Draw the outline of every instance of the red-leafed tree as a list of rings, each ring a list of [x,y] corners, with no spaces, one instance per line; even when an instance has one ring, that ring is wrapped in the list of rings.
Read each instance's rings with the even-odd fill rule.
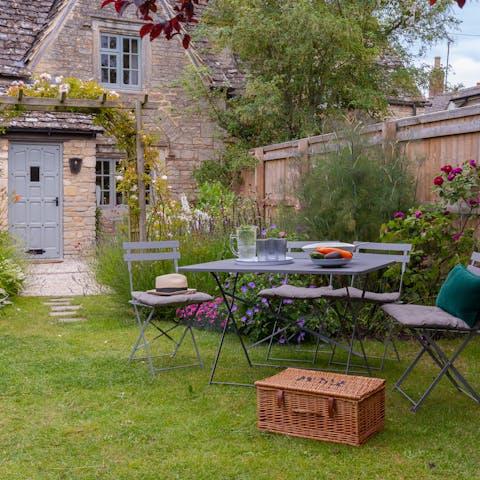
[[[461,8],[465,5],[466,1],[467,0],[455,0],[459,7]],[[435,4],[437,0],[430,0],[430,4],[431,6]]]
[[[176,14],[170,18],[155,22],[151,14],[156,14],[158,9],[156,0],[103,0],[101,8],[113,3],[115,9],[119,15],[123,15],[124,11],[129,7],[133,5],[137,8],[137,16],[145,22],[139,31],[142,38],[149,35],[151,41],[162,35],[168,40],[172,38],[176,35],[182,35],[182,44],[185,49],[189,48],[190,40],[190,35],[182,29],[182,23],[185,27],[189,24],[198,23],[195,17],[195,6],[200,2],[197,0],[176,0],[176,5],[173,7]],[[204,0],[206,4],[209,0]]]

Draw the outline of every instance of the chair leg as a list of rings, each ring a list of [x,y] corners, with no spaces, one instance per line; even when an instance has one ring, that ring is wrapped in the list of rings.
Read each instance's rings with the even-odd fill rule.
[[[158,322],[152,320],[155,309],[150,306],[141,304],[134,302],[130,302],[133,304],[135,313],[140,330],[139,334],[129,357],[127,361],[138,360],[147,360],[152,376],[161,371],[194,366],[204,367],[195,337],[191,325],[186,325],[181,322],[175,322],[173,325],[166,329],[159,326]],[[180,347],[184,341],[188,331],[191,337],[197,359],[197,363],[177,365],[162,368],[158,368],[153,365],[153,359],[163,357],[175,357]],[[152,355],[150,348],[150,343],[164,336],[166,339],[174,344],[174,349],[171,353],[167,353],[156,355]],[[178,341],[168,333],[180,327],[185,327]],[[146,333],[149,326],[158,330],[158,334],[152,338],[148,339]],[[141,349],[145,350],[145,357],[136,357],[136,352]],[[142,322],[142,308],[148,309],[149,311],[146,317]],[[193,315],[195,317],[196,310]]]
[[[412,405],[411,411],[415,413],[444,375],[446,376],[455,388],[476,402],[480,404],[480,396],[461,374],[454,365],[455,361],[473,337],[476,332],[470,332],[453,355],[449,358],[435,341],[432,334],[425,330],[419,331],[412,329],[412,332],[421,345],[422,348],[413,361],[407,368],[398,381],[397,381],[392,389],[398,391],[409,400]],[[402,384],[425,353],[428,353],[440,370],[438,374],[418,400],[415,400],[406,393],[401,387]]]

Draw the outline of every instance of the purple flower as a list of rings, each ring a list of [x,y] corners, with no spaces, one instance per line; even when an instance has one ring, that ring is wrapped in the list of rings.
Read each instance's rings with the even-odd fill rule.
[[[261,301],[263,304],[268,304],[268,302],[267,298],[263,297],[262,296]]]
[[[422,216],[422,212],[421,210],[417,210],[416,212],[415,210],[415,216],[416,218],[420,218]]]
[[[271,231],[272,230],[277,228],[276,224],[271,224],[270,227]]]
[[[469,160],[470,167],[471,166],[475,168],[477,167],[477,165],[475,161],[475,160],[471,159],[472,160]]]
[[[253,315],[253,311],[250,309],[249,308],[246,312],[246,314],[248,317],[252,317]]]
[[[454,180],[456,176],[456,175],[452,170],[452,172],[448,174],[447,179],[450,181]]]
[[[242,316],[240,319],[241,322],[244,323],[245,323],[247,319],[246,320],[246,316]]]
[[[278,342],[279,344],[283,344],[287,341],[283,338],[282,338],[281,339],[280,338]]]
[[[247,286],[243,285],[242,284],[241,291],[242,293],[246,293],[247,291]]]
[[[462,233],[461,232],[457,232],[459,233],[454,234],[452,238],[453,242],[458,242],[461,237],[462,237]]]
[[[283,299],[282,303],[285,304],[291,304],[293,303],[292,299]]]
[[[451,173],[458,174],[462,173],[463,171],[464,170],[460,167],[455,167],[457,168],[453,169]]]
[[[263,229],[261,232],[261,236],[265,237],[267,234],[267,230]]]
[[[478,205],[478,200],[476,199],[469,199],[468,201],[469,205],[473,207]]]
[[[305,336],[305,332],[300,332],[297,338],[297,342],[299,343],[302,342]]]
[[[305,318],[300,318],[297,323],[297,324],[299,327],[303,327],[305,323]]]
[[[254,289],[256,288],[256,284],[253,282],[249,282],[248,285],[250,288]]]
[[[231,310],[233,312],[237,311],[238,308],[237,305],[233,304],[235,305],[232,305]]]
[[[449,215],[450,213],[450,211],[448,210],[444,210],[443,213],[445,215]]]
[[[405,214],[403,212],[399,211],[394,214],[394,215],[395,220],[397,218],[403,219],[405,216]]]

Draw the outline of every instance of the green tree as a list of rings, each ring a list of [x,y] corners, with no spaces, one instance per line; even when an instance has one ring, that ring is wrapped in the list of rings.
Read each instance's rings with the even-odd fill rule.
[[[414,70],[409,67],[405,50],[402,46],[415,40],[428,44],[445,35],[447,26],[456,21],[449,13],[449,1],[441,2],[433,8],[414,0],[390,1],[373,0],[353,1],[303,0],[217,0],[211,3],[203,16],[204,21],[197,30],[199,35],[206,35],[219,49],[228,48],[237,57],[240,65],[248,75],[243,95],[227,100],[228,108],[223,112],[217,112],[224,127],[233,135],[255,145],[320,133],[324,130],[326,120],[340,111],[362,111],[374,117],[385,111],[387,96],[399,92],[416,92]]]

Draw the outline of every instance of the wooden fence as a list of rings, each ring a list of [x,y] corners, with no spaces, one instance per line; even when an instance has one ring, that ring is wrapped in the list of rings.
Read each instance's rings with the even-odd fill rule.
[[[414,166],[418,185],[416,196],[419,202],[434,200],[432,194],[433,178],[438,175],[441,166],[447,164],[456,165],[472,158],[480,162],[480,105],[471,106],[394,120],[365,127],[360,134],[369,142],[373,144],[396,145],[401,149],[410,166]],[[242,176],[243,182],[241,189],[243,194],[255,193],[257,198],[266,199],[267,209],[274,208],[280,201],[285,199],[284,186],[299,168],[308,168],[310,161],[316,156],[328,153],[338,146],[338,137],[334,134],[327,134],[256,148],[253,153],[259,161],[254,171],[245,171]]]

